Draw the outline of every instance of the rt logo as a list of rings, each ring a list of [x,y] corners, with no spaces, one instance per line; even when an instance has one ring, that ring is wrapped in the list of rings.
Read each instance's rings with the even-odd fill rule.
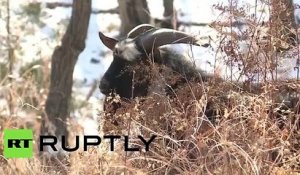
[[[4,132],[4,157],[7,158],[31,158],[33,155],[33,143],[32,145],[33,137],[32,130],[28,129],[5,129]]]

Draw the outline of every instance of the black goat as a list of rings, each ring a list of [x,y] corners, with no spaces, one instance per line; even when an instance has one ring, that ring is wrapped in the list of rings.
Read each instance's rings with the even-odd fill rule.
[[[106,95],[112,92],[114,92],[124,98],[133,98],[139,96],[146,96],[150,85],[150,78],[148,78],[150,69],[150,64],[153,63],[166,66],[188,78],[195,77],[195,76],[205,78],[210,77],[210,75],[206,75],[201,71],[195,68],[194,64],[188,61],[180,56],[176,55],[160,47],[169,44],[185,43],[186,44],[199,45],[194,37],[182,32],[170,29],[165,29],[163,28],[159,29],[147,24],[143,24],[138,26],[130,31],[125,39],[119,41],[115,39],[107,37],[103,33],[99,32],[99,36],[104,45],[113,51],[113,61],[101,80],[99,88],[102,93]]]

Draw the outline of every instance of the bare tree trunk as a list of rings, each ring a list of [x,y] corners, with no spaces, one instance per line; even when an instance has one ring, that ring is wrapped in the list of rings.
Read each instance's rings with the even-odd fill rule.
[[[51,68],[50,87],[49,92],[46,103],[45,110],[46,116],[43,116],[43,119],[41,129],[41,134],[55,134],[60,141],[62,135],[68,137],[67,126],[67,119],[69,116],[69,105],[71,97],[72,88],[73,80],[73,73],[74,67],[79,55],[85,47],[85,43],[91,11],[91,0],[74,0],[72,7],[72,15],[66,32],[62,40],[61,46],[56,47],[52,56]]]
[[[150,21],[150,14],[148,6],[146,0],[118,0],[120,13],[121,25],[120,34],[121,36],[125,36],[130,30],[140,24],[147,23],[151,22]]]
[[[163,0],[164,10],[164,20],[161,24],[161,27],[166,28],[177,29],[177,24],[176,13],[174,9],[173,2],[173,0]]]
[[[275,45],[277,50],[288,49],[291,47],[289,46],[295,46],[297,42],[296,40],[295,27],[294,9],[292,0],[271,0],[271,36],[275,37]]]

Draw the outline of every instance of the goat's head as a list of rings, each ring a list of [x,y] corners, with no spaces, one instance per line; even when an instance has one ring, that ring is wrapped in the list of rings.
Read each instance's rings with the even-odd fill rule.
[[[113,91],[125,98],[130,98],[138,96],[143,96],[147,95],[147,90],[149,85],[149,81],[145,78],[144,80],[139,83],[133,83],[134,75],[134,70],[137,70],[140,75],[145,73],[150,69],[146,65],[152,61],[158,63],[164,63],[165,61],[161,55],[158,48],[161,46],[169,44],[182,43],[197,45],[195,38],[185,33],[174,30],[168,29],[157,29],[150,25],[143,24],[143,25],[138,26],[128,33],[126,38],[120,41],[106,36],[103,33],[99,32],[99,36],[104,45],[113,51],[113,60],[110,66],[104,75],[100,83],[100,91],[106,95]],[[139,69],[132,69],[135,65]]]

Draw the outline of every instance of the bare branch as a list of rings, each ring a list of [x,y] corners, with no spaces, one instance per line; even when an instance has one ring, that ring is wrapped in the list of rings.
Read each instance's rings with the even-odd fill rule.
[[[92,9],[91,13],[94,14],[107,14],[105,13],[112,14],[119,14],[119,7],[114,8],[105,10],[100,10]],[[57,7],[72,7],[72,4],[68,3],[52,2],[48,2],[47,4],[46,2],[46,7],[52,9],[56,8]],[[187,26],[207,26],[210,24],[208,23],[204,23],[190,22],[178,21],[178,26],[182,25]],[[157,23],[165,22],[165,20],[164,19],[154,18],[154,22]]]

